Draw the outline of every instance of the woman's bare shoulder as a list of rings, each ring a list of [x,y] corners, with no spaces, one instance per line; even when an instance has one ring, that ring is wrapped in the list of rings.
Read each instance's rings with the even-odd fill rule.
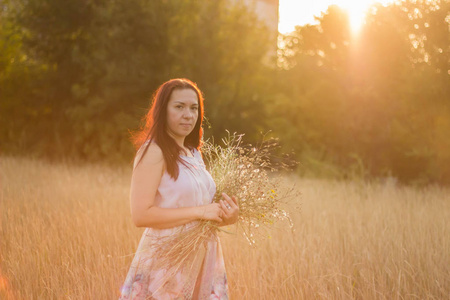
[[[163,164],[164,162],[163,153],[161,148],[154,142],[150,142],[150,143],[147,141],[141,146],[136,155],[134,164],[134,168],[136,167],[137,163],[138,162],[142,163],[145,165],[153,166],[159,164]]]

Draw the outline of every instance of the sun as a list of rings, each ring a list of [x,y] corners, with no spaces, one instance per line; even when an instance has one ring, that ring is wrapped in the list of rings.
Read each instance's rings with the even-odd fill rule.
[[[365,21],[366,15],[370,7],[376,3],[380,3],[384,5],[391,1],[360,0],[356,1],[348,0],[343,0],[339,1],[335,1],[335,4],[339,6],[347,12],[348,14],[351,31],[355,34],[359,33]]]
[[[330,5],[337,5],[348,13],[351,29],[354,34],[358,34],[364,23],[366,14],[368,10],[373,4],[378,3],[385,5],[394,1],[392,0],[383,0],[379,1],[371,0],[324,0],[312,1],[290,0],[279,0],[279,15],[280,19],[279,24],[279,31],[282,33],[286,33],[294,30],[295,25],[316,24],[314,16],[320,16],[321,12],[325,12]]]
[[[339,4],[338,5],[348,13],[349,20],[351,31],[355,34],[357,34],[360,30],[365,20],[365,14],[368,7],[367,3],[364,3],[364,1],[354,1],[353,3],[350,1],[341,1],[345,3]]]

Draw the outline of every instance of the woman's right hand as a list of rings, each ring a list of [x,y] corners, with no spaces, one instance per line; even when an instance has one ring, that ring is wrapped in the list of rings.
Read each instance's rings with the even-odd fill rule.
[[[223,213],[221,207],[219,203],[213,203],[207,205],[199,206],[199,218],[205,220],[209,220],[213,221],[222,222],[222,215]]]

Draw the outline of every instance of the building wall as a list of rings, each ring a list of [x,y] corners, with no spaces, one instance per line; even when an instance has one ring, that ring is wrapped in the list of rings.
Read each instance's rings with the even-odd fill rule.
[[[277,0],[243,0],[246,5],[254,10],[266,24],[270,30],[275,34],[273,35],[278,35],[278,31],[279,13],[278,15],[279,1]]]
[[[267,54],[265,58],[265,62],[270,65],[273,57],[276,57],[277,53],[278,33],[279,11],[279,0],[239,0],[244,2],[247,6],[254,10],[261,20],[263,20],[269,29],[271,33],[270,39],[271,37],[273,47]]]

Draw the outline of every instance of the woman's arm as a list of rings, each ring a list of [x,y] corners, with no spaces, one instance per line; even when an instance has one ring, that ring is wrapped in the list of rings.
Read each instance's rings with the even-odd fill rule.
[[[131,212],[133,223],[138,227],[149,227],[161,229],[174,227],[188,223],[195,220],[202,219],[217,221],[222,222],[220,217],[221,209],[218,203],[195,207],[175,208],[161,208],[154,205],[157,190],[164,172],[164,161],[162,151],[156,144],[152,143],[138,165],[135,164],[131,182],[130,199]],[[142,154],[138,152],[135,161],[139,161]]]

